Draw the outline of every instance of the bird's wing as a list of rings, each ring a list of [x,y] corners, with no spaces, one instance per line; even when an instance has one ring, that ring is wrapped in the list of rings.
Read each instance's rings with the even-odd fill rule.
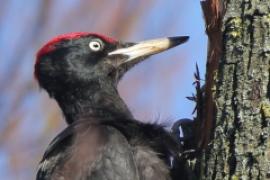
[[[43,159],[40,163],[37,175],[37,180],[59,179],[68,180],[85,180],[89,179],[94,180],[134,180],[138,179],[138,171],[135,162],[134,163],[133,151],[126,139],[119,131],[112,127],[84,122],[79,122],[71,125],[59,134],[50,144],[44,155]]]

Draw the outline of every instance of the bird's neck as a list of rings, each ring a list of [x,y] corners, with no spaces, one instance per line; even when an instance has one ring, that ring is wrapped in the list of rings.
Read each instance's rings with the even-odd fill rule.
[[[62,92],[56,95],[56,99],[58,102],[61,108],[68,123],[71,123],[76,120],[83,116],[99,117],[99,119],[103,119],[110,120],[118,118],[131,119],[132,115],[127,106],[121,98],[117,90],[117,87],[113,83],[99,80],[101,81],[94,81],[78,86],[74,86],[65,90],[64,93]]]

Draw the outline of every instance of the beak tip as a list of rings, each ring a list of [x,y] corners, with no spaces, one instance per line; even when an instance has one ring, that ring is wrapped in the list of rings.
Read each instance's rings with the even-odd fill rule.
[[[188,41],[189,40],[189,36],[178,36],[174,37],[169,37],[171,47],[173,47],[184,43]]]

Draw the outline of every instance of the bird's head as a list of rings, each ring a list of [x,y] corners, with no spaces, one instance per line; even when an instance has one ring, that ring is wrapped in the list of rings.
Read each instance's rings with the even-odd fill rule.
[[[52,97],[56,91],[62,91],[67,88],[74,87],[78,85],[86,85],[92,81],[99,81],[112,82],[116,85],[119,80],[125,72],[126,72],[133,66],[151,55],[158,53],[185,42],[189,39],[187,36],[157,39],[145,41],[137,43],[124,43],[108,37],[99,34],[81,32],[77,33],[72,33],[61,35],[53,39],[46,44],[38,51],[35,67],[35,76],[41,87],[47,90]]]

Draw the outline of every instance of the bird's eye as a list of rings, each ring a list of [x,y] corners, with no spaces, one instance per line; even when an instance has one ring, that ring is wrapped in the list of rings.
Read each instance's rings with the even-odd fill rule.
[[[97,40],[92,40],[89,44],[90,49],[93,51],[99,51],[103,49],[103,43],[101,41]]]

